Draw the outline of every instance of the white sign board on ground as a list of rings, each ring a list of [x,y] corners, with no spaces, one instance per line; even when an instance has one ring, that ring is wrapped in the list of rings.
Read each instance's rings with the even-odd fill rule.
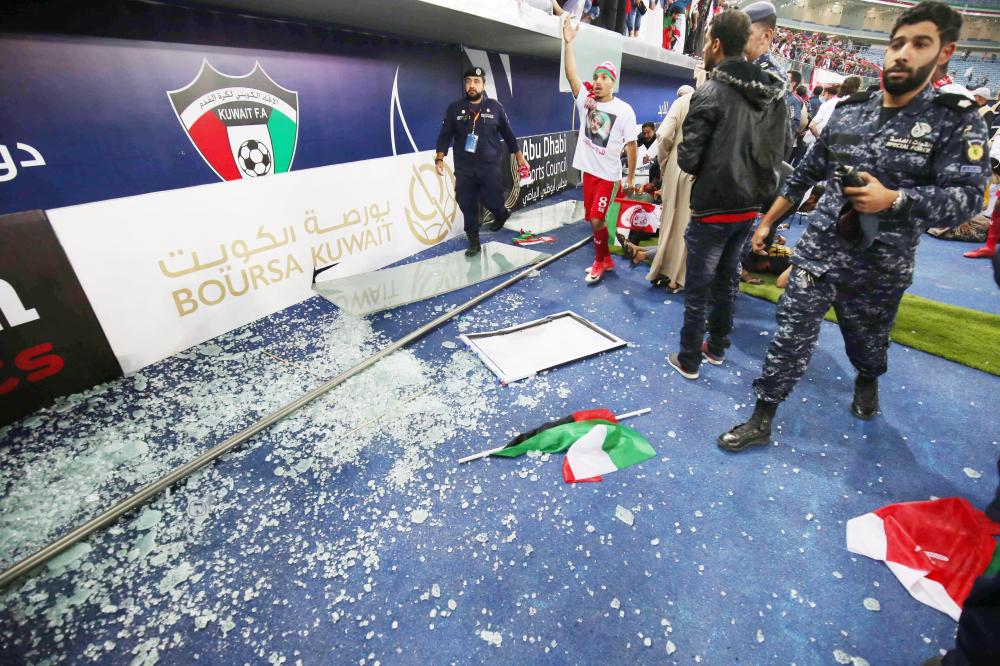
[[[434,171],[432,151],[290,172],[260,179],[246,179],[74,206],[48,211],[49,218],[124,371],[128,373],[225,332],[309,298],[314,268],[330,267],[322,277],[343,277],[376,270],[462,233],[463,221],[454,198],[454,177],[450,169],[443,178]]]
[[[541,371],[627,345],[625,341],[571,311],[566,311],[537,320],[495,331],[459,336],[505,384],[527,378]]]

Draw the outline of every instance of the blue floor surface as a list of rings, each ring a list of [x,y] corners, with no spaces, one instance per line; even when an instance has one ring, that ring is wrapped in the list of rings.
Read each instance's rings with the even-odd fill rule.
[[[989,259],[969,259],[962,256],[964,252],[978,247],[982,244],[941,240],[924,233],[918,247],[914,281],[908,292],[922,297],[993,314],[1000,314],[1000,292],[993,281],[992,265]],[[790,246],[794,245],[808,221],[808,216],[800,216],[785,234]]]
[[[888,503],[957,495],[983,507],[996,488],[997,432],[985,432],[1000,378],[898,345],[890,348],[890,370],[881,383],[882,415],[867,423],[849,415],[853,375],[837,327],[826,322],[806,377],[778,412],[774,445],[737,455],[720,452],[713,439],[752,411],[750,388],[775,325],[773,303],[739,295],[732,346],[722,367],[703,366],[700,381],[687,382],[669,369],[663,358],[677,347],[684,297],[653,289],[625,262],[594,287],[582,282],[593,253],[587,246],[504,291],[409,347],[415,372],[410,385],[374,367],[371,382],[344,387],[352,404],[405,402],[419,386],[432,413],[391,413],[376,425],[371,440],[348,458],[337,457],[354,436],[345,397],[308,408],[152,503],[88,540],[88,547],[0,595],[0,663],[213,664],[626,664],[835,664],[917,664],[953,643],[955,622],[911,598],[883,564],[846,552],[844,522]],[[323,346],[330,337],[350,340],[354,328],[318,297],[143,371],[0,431],[12,451],[0,468],[51,464],[52,449],[111,431],[144,442],[149,452],[124,461],[93,508],[69,509],[49,526],[69,526],[156,475],[133,462],[155,457],[172,464],[210,446],[384,344],[497,283],[499,279],[367,318],[372,330],[355,353],[329,359]],[[574,410],[601,406],[620,412],[650,406],[652,414],[628,421],[658,450],[656,458],[588,484],[564,484],[560,456],[483,460],[458,467],[455,460]],[[457,335],[519,323],[570,308],[630,342],[630,347],[555,369],[512,386],[501,386],[464,351]],[[988,297],[946,287],[949,262],[961,246],[923,241],[914,293],[990,311]],[[559,242],[534,248],[552,253],[590,234],[586,224],[578,223],[551,232]],[[44,544],[44,530],[6,552],[8,561]],[[23,480],[7,476],[0,507],[8,508]],[[191,496],[210,499],[208,517],[191,512]],[[958,258],[963,283],[980,265]],[[409,456],[417,474],[399,477],[400,459]],[[634,513],[631,527],[614,517],[618,505]],[[458,239],[423,256],[464,247]],[[256,353],[263,348],[286,361],[273,363]],[[38,502],[79,502],[71,494]],[[882,610],[866,610],[865,599],[876,598]],[[228,410],[211,409],[224,395]],[[482,237],[509,239],[512,231]]]

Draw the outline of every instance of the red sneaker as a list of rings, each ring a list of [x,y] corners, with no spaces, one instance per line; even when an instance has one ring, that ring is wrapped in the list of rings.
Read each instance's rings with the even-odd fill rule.
[[[611,271],[615,269],[615,264],[612,257],[609,254],[604,260],[603,266],[606,271]]]
[[[963,253],[963,256],[969,258],[992,258],[996,253],[996,248],[992,249],[987,246],[984,246],[977,249]]]
[[[592,284],[597,282],[602,279],[606,269],[604,261],[596,259],[592,266],[587,273],[585,279],[585,283]]]
[[[710,352],[707,341],[707,340],[702,343],[701,351],[703,358],[711,364],[716,365],[721,365],[724,361],[724,355],[718,355]]]

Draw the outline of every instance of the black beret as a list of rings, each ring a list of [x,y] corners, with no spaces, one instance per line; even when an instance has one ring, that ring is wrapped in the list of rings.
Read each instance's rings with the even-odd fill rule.
[[[763,1],[759,1],[751,4],[743,8],[743,11],[749,16],[752,23],[764,20],[776,15],[776,8],[771,2]]]

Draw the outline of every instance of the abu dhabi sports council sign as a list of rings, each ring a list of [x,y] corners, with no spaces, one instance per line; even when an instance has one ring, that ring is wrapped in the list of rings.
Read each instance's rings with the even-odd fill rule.
[[[298,131],[298,94],[282,87],[272,80],[257,62],[251,72],[241,76],[232,76],[221,73],[204,60],[198,74],[186,87],[166,92],[179,121],[193,144],[210,168],[224,181],[251,178],[289,171],[294,158]]]
[[[464,221],[454,200],[451,167],[443,178],[433,171],[433,151],[296,171],[276,178],[207,185],[49,210],[50,221],[124,371],[133,372],[160,359],[311,297],[315,270],[323,269],[320,279],[344,277],[381,268],[461,233]]]
[[[531,167],[532,183],[522,186],[519,182],[516,160],[509,156],[506,161],[509,167],[504,169],[502,175],[504,190],[507,194],[506,205],[510,210],[519,210],[580,184],[581,180],[581,173],[572,167],[572,156],[575,150],[577,139],[577,131],[566,131],[518,138],[520,148]],[[504,147],[504,156],[509,155]]]

